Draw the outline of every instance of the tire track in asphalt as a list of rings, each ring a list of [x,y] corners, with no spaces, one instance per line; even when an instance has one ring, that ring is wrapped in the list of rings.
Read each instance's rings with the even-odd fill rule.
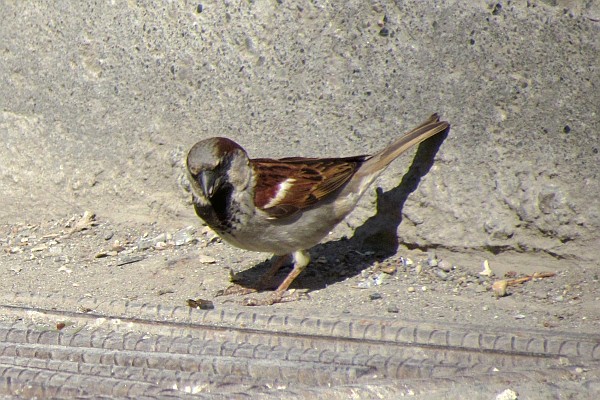
[[[493,391],[507,385],[521,386],[523,390],[537,391],[546,382],[553,382],[547,392],[576,390],[597,391],[600,387],[600,335],[526,330],[500,330],[477,326],[423,323],[373,317],[289,315],[274,308],[250,309],[233,306],[223,309],[204,311],[187,307],[171,307],[122,301],[103,301],[98,299],[16,294],[0,303],[0,312],[5,322],[0,325],[0,394],[24,397],[84,398],[302,398],[307,396],[337,399],[360,393],[367,397],[450,393],[461,385],[470,390]],[[79,308],[86,312],[70,311]]]

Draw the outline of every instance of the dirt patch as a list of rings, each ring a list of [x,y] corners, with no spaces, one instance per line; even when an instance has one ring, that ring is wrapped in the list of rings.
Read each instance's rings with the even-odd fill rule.
[[[351,240],[344,237],[316,246],[311,252],[313,262],[291,287],[300,300],[271,306],[278,309],[316,313],[326,312],[359,315],[374,315],[432,322],[454,322],[483,324],[488,326],[529,328],[597,333],[600,325],[600,310],[595,306],[600,298],[599,274],[596,268],[570,260],[554,260],[547,256],[457,254],[442,250],[426,252],[402,249],[390,257],[355,248]],[[90,221],[90,215],[74,215],[71,219],[56,220],[33,224],[2,225],[0,268],[1,277],[6,293],[25,292],[43,294],[60,294],[75,298],[86,296],[107,299],[122,299],[174,306],[185,305],[188,299],[202,298],[212,301],[217,308],[242,302],[244,296],[218,296],[218,292],[235,283],[251,288],[268,266],[266,255],[236,249],[221,241],[212,231],[199,225],[170,229],[154,224],[126,224],[94,219]],[[494,282],[526,277],[536,273],[553,273],[545,278],[536,277],[507,287],[505,296],[498,297],[491,288]],[[284,268],[277,277],[282,279],[289,270]],[[484,271],[483,264],[486,259],[491,271]],[[262,297],[267,292],[250,295]]]

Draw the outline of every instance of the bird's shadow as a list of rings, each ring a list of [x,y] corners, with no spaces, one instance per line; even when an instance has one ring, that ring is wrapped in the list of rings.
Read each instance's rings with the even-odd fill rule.
[[[436,154],[449,133],[449,129],[424,141],[419,145],[411,164],[398,186],[384,193],[381,188],[377,188],[376,214],[369,218],[357,228],[351,238],[346,237],[320,244],[310,249],[311,263],[292,283],[291,288],[314,290],[318,290],[357,275],[377,261],[382,261],[396,254],[400,243],[397,236],[397,231],[402,219],[402,210],[409,195],[416,190],[421,180],[432,168]],[[232,281],[245,288],[260,290],[259,285],[260,278],[270,267],[271,261],[267,260],[247,269],[232,275]],[[281,268],[273,283],[275,289],[290,271],[291,266]]]

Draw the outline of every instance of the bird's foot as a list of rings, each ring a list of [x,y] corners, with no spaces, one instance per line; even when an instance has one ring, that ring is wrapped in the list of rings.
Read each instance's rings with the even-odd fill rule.
[[[292,290],[288,292],[275,291],[262,298],[251,297],[245,298],[242,302],[243,305],[248,306],[266,306],[280,303],[284,303],[296,301],[309,297],[307,293],[300,291],[296,290]]]

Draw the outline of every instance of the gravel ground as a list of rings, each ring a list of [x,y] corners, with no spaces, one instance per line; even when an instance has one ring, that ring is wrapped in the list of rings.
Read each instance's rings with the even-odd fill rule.
[[[250,288],[268,265],[263,255],[233,249],[200,224],[166,229],[155,224],[124,224],[101,220],[89,212],[62,220],[2,226],[0,268],[4,288],[1,305],[3,347],[1,393],[24,397],[91,398],[245,398],[248,394],[260,398],[347,398],[352,395],[362,398],[413,396],[430,399],[455,398],[468,394],[472,398],[593,398],[599,393],[598,354],[600,316],[598,274],[593,266],[519,255],[484,258],[480,255],[402,250],[390,257],[354,248],[352,239],[337,237],[312,249],[313,263],[292,285],[291,301],[267,307],[242,307],[244,296],[218,296],[232,281]]]

